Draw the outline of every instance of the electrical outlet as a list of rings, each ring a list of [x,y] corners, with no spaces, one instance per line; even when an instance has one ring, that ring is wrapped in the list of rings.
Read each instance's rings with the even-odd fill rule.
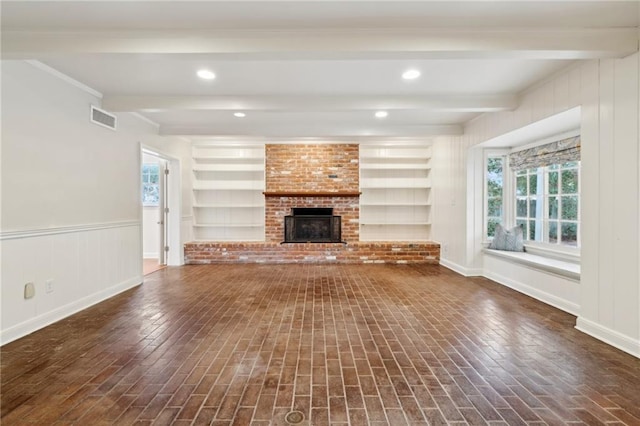
[[[24,298],[26,299],[30,299],[34,297],[35,295],[35,286],[33,282],[29,282],[25,284],[24,289]]]
[[[53,280],[50,279],[50,280],[45,281],[45,292],[48,293],[52,293],[54,290],[53,284]]]

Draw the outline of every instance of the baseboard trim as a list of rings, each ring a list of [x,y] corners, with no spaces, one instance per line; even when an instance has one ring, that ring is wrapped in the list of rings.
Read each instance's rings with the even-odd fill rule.
[[[440,258],[440,265],[445,267],[449,269],[466,277],[477,276],[482,276],[482,269],[472,268],[467,268],[455,263],[445,259]]]
[[[640,340],[637,340],[590,320],[586,319],[583,317],[578,317],[575,328],[584,333],[589,335],[610,345],[640,359]]]
[[[48,312],[4,330],[0,331],[0,346],[18,339],[43,328],[98,303],[139,285],[142,283],[142,276],[137,276],[93,294],[80,299],[56,309]]]
[[[578,304],[543,291],[499,274],[485,270],[483,276],[496,282],[548,304],[573,315],[578,315],[580,309]]]

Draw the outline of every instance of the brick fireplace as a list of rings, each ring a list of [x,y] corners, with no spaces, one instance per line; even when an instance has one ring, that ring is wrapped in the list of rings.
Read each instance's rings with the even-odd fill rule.
[[[265,150],[265,242],[194,242],[185,244],[185,263],[253,262],[266,263],[312,262],[355,263],[438,263],[440,250],[438,243],[426,242],[360,242],[359,237],[359,185],[359,144],[267,144]],[[341,233],[342,243],[284,243],[284,217],[291,215],[294,208],[332,208],[333,214],[341,217]]]

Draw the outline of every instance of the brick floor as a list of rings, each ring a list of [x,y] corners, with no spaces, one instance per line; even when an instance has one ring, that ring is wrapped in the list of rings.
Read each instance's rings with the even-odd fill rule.
[[[495,425],[615,424],[640,425],[640,360],[588,337],[573,328],[576,318],[482,278],[465,278],[435,265],[195,265],[168,268],[150,275],[145,284],[1,348],[2,424],[82,424],[141,424],[285,425],[285,415],[294,409],[303,412],[306,425],[490,424]]]

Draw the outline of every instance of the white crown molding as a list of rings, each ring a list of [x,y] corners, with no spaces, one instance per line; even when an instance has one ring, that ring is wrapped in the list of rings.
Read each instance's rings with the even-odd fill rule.
[[[99,99],[103,99],[103,94],[92,88],[80,82],[57,70],[37,60],[26,60],[25,62],[33,66],[58,78],[75,87],[80,89],[98,98]]]
[[[160,128],[160,124],[148,118],[137,112],[130,112],[133,116],[153,126],[158,129]],[[113,112],[113,109],[109,111]],[[104,100],[103,103],[104,105]]]

